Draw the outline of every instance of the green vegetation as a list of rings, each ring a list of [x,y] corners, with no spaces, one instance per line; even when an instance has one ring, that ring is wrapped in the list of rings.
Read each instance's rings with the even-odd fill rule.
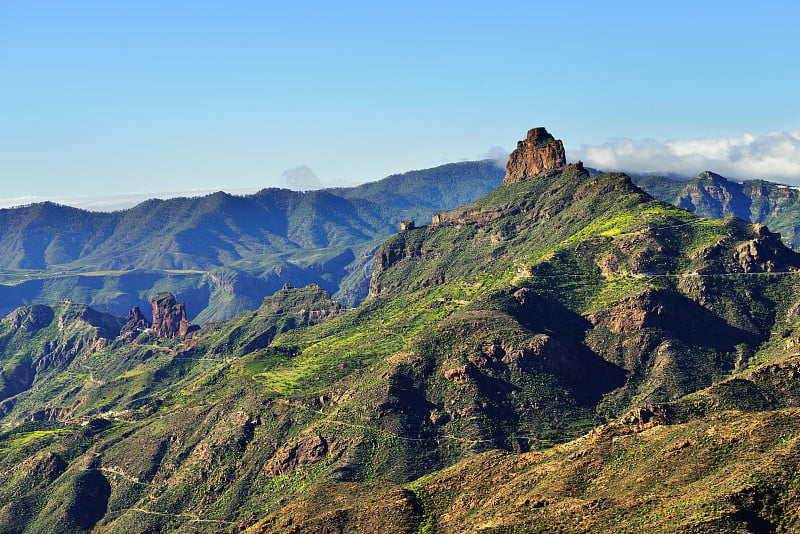
[[[158,339],[150,332],[118,337],[120,321],[73,303],[23,308],[0,322],[1,418],[10,428],[0,435],[0,489],[0,525],[0,529],[126,532],[203,531],[287,532],[354,531],[384,532],[643,531],[790,529],[797,516],[796,460],[800,362],[794,354],[800,341],[800,259],[771,235],[735,218],[710,221],[647,196],[622,174],[593,175],[574,165],[501,187],[471,204],[444,214],[443,223],[397,233],[378,247],[369,296],[357,309],[341,307],[321,285],[282,286],[252,310],[208,325],[184,339]],[[240,257],[214,274],[218,288],[258,278],[259,268],[308,270],[322,264],[346,265],[354,259],[329,243],[323,248]],[[312,218],[331,193],[291,197],[312,203],[296,212]],[[202,200],[204,210],[240,201],[219,193]],[[298,226],[295,231],[318,244],[329,238]],[[235,309],[220,297],[220,309]]]
[[[781,233],[785,243],[796,250],[800,247],[800,191],[794,188],[761,180],[747,180],[740,183],[726,179],[713,173],[707,172],[694,179],[686,181],[673,179],[661,176],[633,176],[633,182],[654,197],[681,207],[686,208],[699,215],[715,219],[732,215],[751,222],[764,224],[773,231]]]
[[[221,192],[203,197],[149,200],[133,208],[111,213],[90,212],[48,203],[0,210],[0,315],[33,303],[52,305],[65,298],[122,316],[137,305],[148,314],[149,299],[160,291],[169,290],[186,302],[193,321],[201,323],[229,318],[244,310],[256,308],[262,297],[275,292],[286,283],[301,286],[315,283],[330,291],[344,304],[354,306],[366,297],[373,249],[398,230],[399,221],[411,218],[422,222],[434,213],[466,203],[495,188],[504,173],[490,161],[458,163],[394,176],[361,186],[303,193],[280,189],[265,189],[253,195],[233,196]]]

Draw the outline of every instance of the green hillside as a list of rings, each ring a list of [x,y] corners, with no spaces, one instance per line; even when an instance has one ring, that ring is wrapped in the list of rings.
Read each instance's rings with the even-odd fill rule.
[[[712,172],[705,172],[692,180],[682,181],[659,176],[634,176],[632,181],[654,197],[688,209],[704,217],[717,218],[731,215],[768,226],[771,230],[781,233],[785,243],[796,250],[800,247],[800,191],[793,187],[761,180],[746,180],[741,183],[729,180]]]
[[[393,176],[357,187],[305,192],[269,188],[252,195],[235,196],[220,192],[202,197],[146,201],[133,208],[111,213],[95,213],[50,203],[0,210],[0,314],[5,315],[17,307],[32,304],[53,304],[65,297],[122,316],[136,304],[149,313],[149,297],[168,289],[190,303],[194,320],[201,323],[233,317],[238,312],[256,307],[263,296],[274,293],[286,283],[297,285],[317,284],[334,293],[344,303],[353,307],[366,297],[373,251],[380,243],[399,229],[399,221],[407,219],[429,220],[433,213],[466,203],[492,190],[500,181],[503,173],[490,161],[460,163]]]
[[[765,227],[732,217],[710,220],[650,197],[622,173],[592,175],[578,163],[507,181],[472,204],[437,214],[430,225],[397,233],[378,247],[367,299],[356,309],[345,309],[320,287],[284,287],[254,311],[209,324],[183,338],[159,339],[147,330],[115,337],[109,318],[73,304],[21,309],[1,324],[3,384],[14,384],[27,364],[30,385],[2,400],[4,432],[0,436],[0,530],[8,532],[603,532],[772,532],[792,530],[797,520],[798,401],[796,347],[800,338],[800,257]]]

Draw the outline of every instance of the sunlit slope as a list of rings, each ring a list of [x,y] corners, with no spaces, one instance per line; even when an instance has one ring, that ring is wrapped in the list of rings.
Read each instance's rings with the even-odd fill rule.
[[[797,230],[800,225],[800,191],[793,187],[761,180],[733,181],[707,170],[694,179],[686,181],[675,180],[661,176],[634,176],[634,182],[656,198],[684,207],[701,216],[716,218],[733,215],[749,221],[767,225],[771,230],[781,233],[785,243],[796,250],[800,244],[800,235]]]
[[[153,341],[98,351],[95,356],[108,373],[87,406],[131,410],[113,422],[61,429],[41,423],[2,436],[17,481],[50,471],[27,496],[12,498],[0,512],[2,525],[45,532],[59,516],[78,522],[71,504],[97,494],[106,506],[85,522],[103,526],[107,532],[221,531],[240,526],[268,532],[301,528],[357,528],[368,520],[387,526],[395,521],[408,531],[461,518],[435,484],[462,471],[464,491],[485,491],[469,482],[469,467],[496,457],[521,462],[554,457],[562,448],[549,449],[630,412],[669,403],[730,378],[764,357],[773,332],[792,331],[799,299],[796,255],[764,228],[733,218],[710,222],[647,196],[620,173],[592,177],[577,165],[547,171],[528,180],[502,186],[473,205],[439,215],[437,224],[402,232],[379,247],[369,297],[358,309],[345,312],[325,299],[288,290],[279,303],[265,301],[259,311],[205,327],[191,341]],[[138,354],[146,348],[154,353],[147,360],[116,371],[110,362],[127,351]],[[140,371],[156,385],[135,392],[124,385]],[[466,517],[454,530],[472,528],[474,518]],[[403,489],[401,485],[449,469]]]
[[[287,282],[299,287],[315,283],[336,294],[338,301],[354,307],[366,296],[375,247],[398,230],[399,221],[412,218],[423,224],[436,212],[466,203],[494,189],[502,178],[502,171],[491,160],[457,163],[392,176],[357,187],[302,192],[271,188],[241,197],[220,192],[195,198],[151,199],[132,208],[111,213],[90,212],[47,202],[0,211],[0,314],[6,314],[23,305],[38,304],[52,305],[65,298],[122,316],[135,305],[145,309],[151,297],[161,291],[171,291],[187,301],[192,320],[200,323],[229,318],[244,310],[256,308],[263,297],[280,289]]]

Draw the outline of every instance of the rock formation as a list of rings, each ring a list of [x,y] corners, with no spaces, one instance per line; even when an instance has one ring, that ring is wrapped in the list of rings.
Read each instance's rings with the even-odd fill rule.
[[[506,175],[502,183],[512,183],[521,181],[538,174],[545,170],[560,168],[566,164],[565,152],[561,141],[557,140],[542,127],[530,129],[525,140],[518,142],[517,147],[510,155],[506,168]]]
[[[328,452],[329,447],[327,442],[322,436],[315,434],[311,434],[304,437],[294,444],[283,448],[275,454],[265,469],[267,474],[272,477],[284,476],[292,473],[299,467],[322,460]]]
[[[462,226],[468,224],[490,224],[499,219],[505,216],[514,215],[520,212],[518,208],[507,205],[501,205],[497,206],[479,207],[472,206],[446,211],[432,216],[432,226]]]
[[[53,320],[54,316],[52,308],[42,305],[32,305],[18,308],[8,315],[4,320],[11,324],[13,329],[22,328],[29,331],[34,331],[45,327]]]
[[[756,272],[763,272],[786,271],[795,262],[796,253],[782,245],[780,233],[771,233],[766,226],[757,223],[752,225],[755,238],[740,245],[736,250],[736,259],[744,271],[749,273]]]
[[[151,327],[151,324],[143,314],[137,305],[129,312],[125,323],[121,330],[120,334],[124,335],[129,333],[134,336],[143,331]]]
[[[152,302],[153,321],[152,328],[155,334],[160,338],[172,338],[185,335],[191,331],[196,330],[198,327],[189,323],[186,317],[185,308],[185,303],[178,304],[173,294],[169,292],[164,292],[158,294]]]
[[[272,295],[264,298],[261,305],[255,313],[259,316],[269,317],[282,316],[294,316],[298,327],[317,324],[325,322],[346,312],[346,308],[334,300],[329,292],[323,289],[317,284],[310,284],[303,288],[296,288],[287,282],[283,288]]]

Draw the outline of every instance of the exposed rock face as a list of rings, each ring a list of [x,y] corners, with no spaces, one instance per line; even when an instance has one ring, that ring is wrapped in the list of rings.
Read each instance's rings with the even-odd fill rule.
[[[375,259],[375,269],[370,281],[368,298],[389,294],[393,288],[379,284],[378,276],[381,272],[386,270],[405,259],[422,258],[426,260],[432,260],[438,257],[438,251],[432,248],[421,249],[410,244],[404,243],[398,243],[397,246],[386,247],[382,247],[376,252]],[[444,282],[444,278],[430,279],[421,279],[423,285],[433,285]]]
[[[303,326],[319,324],[341,315],[347,311],[344,306],[332,299],[331,293],[323,289],[317,284],[310,284],[303,288],[296,288],[287,282],[283,288],[272,295],[263,299],[262,304],[256,312],[257,316],[295,315],[297,319],[296,326]]]
[[[561,141],[557,140],[542,127],[530,129],[525,140],[518,142],[516,150],[511,153],[506,168],[506,175],[502,183],[512,183],[521,181],[538,174],[545,170],[554,169],[566,165],[565,151]]]
[[[445,379],[455,383],[464,383],[474,379],[475,375],[470,367],[466,366],[460,366],[455,368],[444,371],[444,375]]]
[[[130,333],[132,334],[136,334],[145,330],[151,327],[151,323],[146,318],[141,311],[138,306],[135,306],[129,313],[126,319],[126,323],[122,328],[120,334],[122,335]]]
[[[459,226],[469,224],[489,224],[505,216],[514,215],[520,211],[516,208],[510,208],[509,205],[478,207],[469,207],[446,211],[432,216],[432,226]]]
[[[735,253],[737,261],[745,272],[768,272],[785,270],[787,266],[795,263],[796,254],[782,244],[780,233],[771,233],[767,227],[761,224],[753,224],[753,230],[757,237],[738,246]]]
[[[20,307],[7,316],[5,320],[11,322],[14,329],[22,328],[29,331],[38,330],[47,326],[53,320],[54,316],[53,310],[50,307],[42,305],[31,305],[33,306]]]
[[[18,401],[15,396],[31,388],[41,375],[51,378],[53,371],[65,369],[77,358],[83,358],[109,345],[119,334],[124,319],[97,311],[85,306],[63,302],[55,308],[42,305],[29,306],[17,309],[1,322],[6,343],[13,343],[19,357],[4,362],[0,382],[0,417],[7,415]],[[41,410],[27,412],[35,420],[54,419],[65,410],[60,407],[48,407]],[[42,339],[33,343],[29,341],[40,330],[51,326],[55,327]]]
[[[196,330],[198,327],[189,323],[186,317],[185,308],[185,303],[178,304],[173,294],[169,292],[159,293],[152,302],[153,318],[152,329],[159,338],[173,338],[179,336],[183,336],[192,331]]]
[[[312,434],[304,437],[293,445],[282,448],[275,454],[266,468],[266,471],[269,476],[275,477],[290,474],[295,471],[298,467],[321,460],[325,457],[328,452],[328,442],[321,436],[316,434]]]
[[[711,218],[720,218],[731,215],[735,215],[747,219],[752,217],[756,214],[750,210],[754,200],[744,192],[742,184],[730,181],[723,177],[710,171],[705,171],[692,180],[687,182],[678,196],[674,199],[668,199],[678,207],[685,208]]]
[[[77,319],[88,325],[97,329],[97,333],[94,337],[94,342],[101,338],[111,340],[115,338],[119,335],[124,322],[123,318],[97,311],[89,307],[84,307]],[[59,328],[63,328],[65,316],[59,317]]]
[[[744,332],[737,332],[714,314],[683,295],[666,290],[648,288],[641,293],[623,298],[614,305],[599,312],[588,315],[587,319],[596,327],[605,327],[615,334],[632,334],[642,329],[656,329],[679,333],[682,338],[696,337],[701,338],[710,337],[712,343],[727,344],[742,336]]]
[[[502,358],[502,362],[513,368],[522,369],[544,369],[556,375],[578,380],[587,378],[587,370],[584,364],[574,352],[570,350],[557,340],[547,335],[543,335],[528,342],[519,347],[513,347],[509,346]]]
[[[503,203],[486,206],[480,206],[473,204],[432,215],[432,226],[450,226],[459,227],[470,224],[488,227],[500,219],[513,216],[522,213],[531,221],[551,218],[567,207],[567,203],[558,200],[537,206],[535,201],[528,202],[522,199],[509,203]],[[576,192],[575,199],[580,201],[581,195],[594,194],[602,187],[609,189],[607,193],[612,194],[623,189],[627,186],[632,186],[628,177],[623,175],[618,176],[624,176],[624,181],[618,179],[610,188],[608,184],[599,185],[597,179],[586,183],[585,187]],[[562,165],[557,169],[545,169],[538,174],[538,178],[544,180],[568,171],[575,171],[576,180],[583,180],[589,177],[581,162],[568,165]],[[521,181],[513,178],[512,182]]]

